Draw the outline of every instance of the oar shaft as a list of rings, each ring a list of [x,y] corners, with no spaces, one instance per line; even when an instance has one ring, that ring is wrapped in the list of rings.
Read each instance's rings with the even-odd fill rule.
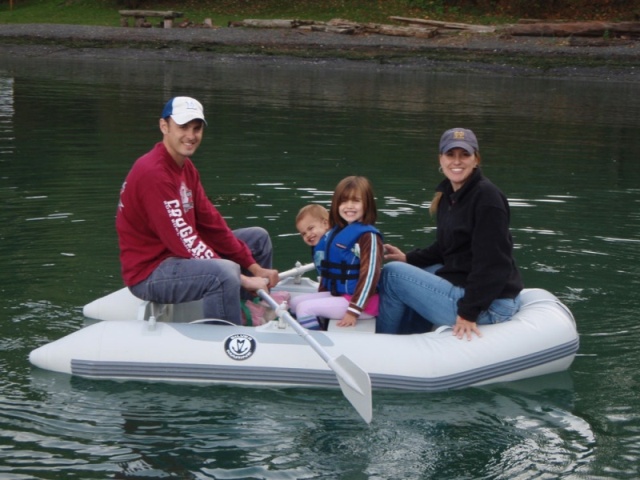
[[[316,340],[310,335],[308,330],[303,327],[292,317],[290,313],[286,311],[282,311],[283,316],[289,325],[318,353],[322,357],[325,362],[329,363],[330,357],[328,354]],[[263,299],[275,310],[279,309],[279,304],[268,294],[263,290],[258,290],[259,296]]]
[[[288,311],[281,309],[279,304],[264,290],[260,289],[256,293],[283,317],[290,326],[304,339],[335,373],[342,391],[345,396],[364,420],[368,423],[372,420],[372,401],[371,384],[369,374],[344,355],[334,358],[310,335],[309,331],[302,327],[291,315]]]
[[[308,264],[297,266],[293,268],[279,273],[279,279],[281,280],[285,278],[293,276],[302,275],[305,273],[315,269],[314,263],[308,263]]]

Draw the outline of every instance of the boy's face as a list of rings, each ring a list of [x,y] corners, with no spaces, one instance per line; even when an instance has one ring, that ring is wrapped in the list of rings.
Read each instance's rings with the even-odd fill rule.
[[[315,246],[321,238],[328,230],[329,226],[327,220],[306,215],[299,220],[296,226],[305,243],[310,246]]]

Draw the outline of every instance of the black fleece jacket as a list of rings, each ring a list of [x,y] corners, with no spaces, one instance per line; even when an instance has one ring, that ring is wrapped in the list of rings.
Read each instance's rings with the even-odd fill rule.
[[[437,240],[425,249],[415,249],[407,253],[407,262],[418,267],[425,267],[440,263],[444,265],[435,273],[456,286],[465,288],[465,295],[458,303],[458,315],[469,321],[476,321],[481,311],[487,310],[492,301],[499,298],[515,298],[523,288],[523,282],[512,255],[513,241],[509,229],[510,211],[507,199],[501,191],[483,175],[479,166],[459,191],[454,192],[449,180],[444,180],[436,189],[443,194],[437,209]]]

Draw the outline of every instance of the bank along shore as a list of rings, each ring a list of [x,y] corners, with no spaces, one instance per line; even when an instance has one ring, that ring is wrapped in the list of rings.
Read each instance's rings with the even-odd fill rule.
[[[628,82],[640,81],[640,39],[574,39],[551,37],[514,36],[498,33],[463,33],[439,35],[430,38],[420,38],[373,34],[355,35],[276,28],[218,27],[158,28],[111,27],[47,24],[0,24],[0,56],[12,58],[61,58],[76,57],[144,61],[236,61],[274,63],[310,62],[343,68],[416,69],[441,72],[520,76],[566,77]]]

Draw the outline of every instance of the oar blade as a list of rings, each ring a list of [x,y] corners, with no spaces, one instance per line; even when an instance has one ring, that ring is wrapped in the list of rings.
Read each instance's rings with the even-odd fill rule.
[[[324,348],[285,310],[281,313],[286,321],[321,357],[334,372],[339,382],[343,394],[366,422],[370,423],[372,419],[372,399],[371,382],[368,373],[344,355],[332,358]],[[265,291],[261,289],[256,292],[263,299],[273,308],[278,310],[279,306],[277,302]]]
[[[341,355],[330,360],[328,364],[335,372],[343,394],[356,410],[368,425],[372,420],[372,395],[371,382],[368,373],[361,368],[346,356]]]

